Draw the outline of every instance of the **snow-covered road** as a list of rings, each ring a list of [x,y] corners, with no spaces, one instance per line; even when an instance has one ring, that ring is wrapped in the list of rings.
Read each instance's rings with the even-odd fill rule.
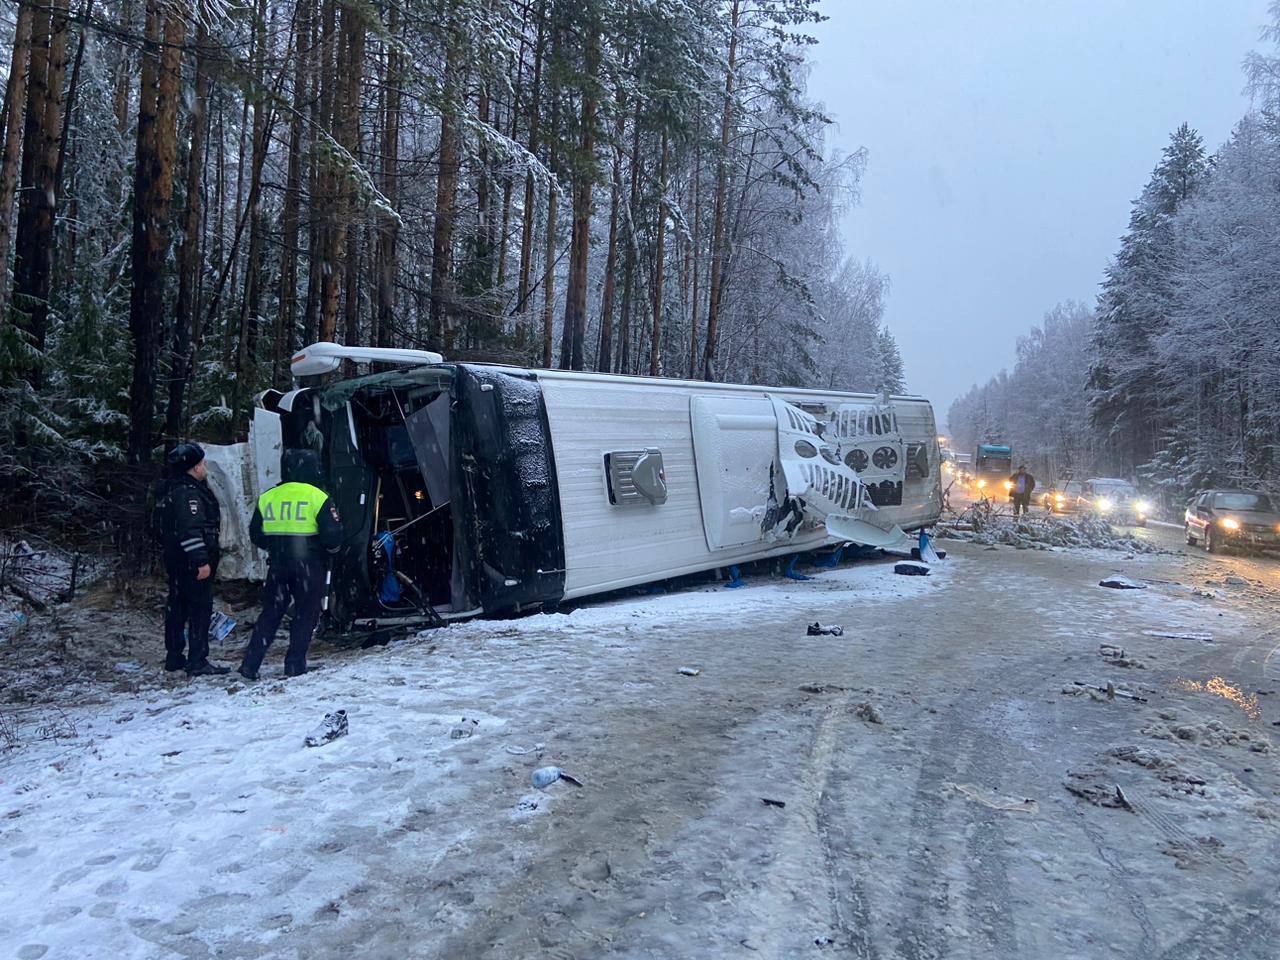
[[[0,957],[503,957],[1273,957],[1280,926],[1275,894],[1280,856],[1280,777],[1270,738],[1280,711],[1274,589],[1263,582],[1228,583],[1220,567],[1197,557],[955,547],[931,578],[896,577],[883,562],[823,571],[812,582],[754,581],[744,590],[709,589],[611,602],[560,615],[468,624],[374,651],[329,655],[318,672],[293,681],[153,683],[56,714],[30,704],[9,712],[19,745],[0,756]],[[347,709],[351,734],[323,748],[305,749],[301,740],[328,708]],[[555,763],[585,783],[533,790],[531,770]],[[1148,582],[1145,591],[1102,590],[1097,580],[1114,570]],[[812,620],[844,624],[843,638],[804,636]],[[1123,646],[1128,668],[1100,655],[1100,644]],[[450,739],[462,716],[479,720],[472,737]],[[76,736],[41,740],[39,727],[53,722]],[[1063,692],[1078,681],[1121,693]],[[1212,634],[1212,642],[1145,633]]]

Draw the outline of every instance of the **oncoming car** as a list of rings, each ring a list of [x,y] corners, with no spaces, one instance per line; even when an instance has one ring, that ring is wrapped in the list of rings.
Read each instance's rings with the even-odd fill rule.
[[[1046,511],[1057,514],[1090,513],[1118,523],[1131,523],[1143,527],[1151,511],[1151,504],[1140,496],[1133,484],[1120,479],[1096,478],[1085,481],[1067,481],[1060,490],[1051,491],[1043,496],[1041,501]]]
[[[1130,523],[1144,527],[1152,508],[1151,502],[1142,498],[1134,485],[1126,480],[1106,478],[1094,478],[1085,482],[1081,509],[1118,523]]]
[[[1073,480],[1064,483],[1060,490],[1051,490],[1043,495],[1041,502],[1047,512],[1061,515],[1079,512],[1084,501],[1085,485],[1083,481]]]
[[[1189,546],[1199,543],[1210,553],[1229,545],[1271,549],[1280,548],[1280,511],[1274,501],[1265,493],[1241,490],[1209,490],[1198,495],[1187,508],[1185,516],[1185,537]]]

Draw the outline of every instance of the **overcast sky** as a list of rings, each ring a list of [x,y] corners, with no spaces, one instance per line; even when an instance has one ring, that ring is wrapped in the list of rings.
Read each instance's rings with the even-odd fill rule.
[[[1222,142],[1248,106],[1240,63],[1266,21],[1267,0],[824,0],[828,21],[818,26],[810,92],[837,122],[828,133],[829,145],[846,153],[863,146],[870,152],[860,203],[845,220],[848,253],[873,259],[892,279],[885,319],[902,347],[909,388],[932,399],[941,422],[953,398],[1013,363],[1016,339],[1057,302],[1069,298],[1092,302],[1106,264],[1127,224],[1130,204],[1141,190],[1173,128],[1185,120],[1201,132],[1210,150]]]

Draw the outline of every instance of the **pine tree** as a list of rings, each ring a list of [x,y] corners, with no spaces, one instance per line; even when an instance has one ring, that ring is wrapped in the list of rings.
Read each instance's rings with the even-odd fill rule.
[[[903,363],[898,346],[894,337],[887,327],[883,327],[877,334],[876,343],[878,358],[878,379],[876,386],[877,391],[893,394],[901,394],[905,389],[905,379]]]
[[[1184,123],[1173,133],[1153,174],[1133,207],[1128,230],[1107,272],[1099,302],[1094,344],[1098,360],[1090,379],[1090,409],[1095,424],[1108,438],[1106,450],[1113,470],[1128,475],[1152,457],[1169,422],[1163,409],[1166,381],[1154,344],[1166,326],[1173,303],[1175,256],[1173,219],[1179,208],[1192,196],[1210,168],[1200,135]]]

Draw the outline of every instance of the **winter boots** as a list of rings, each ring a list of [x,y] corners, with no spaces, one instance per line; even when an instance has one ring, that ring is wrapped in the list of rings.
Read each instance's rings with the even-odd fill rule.
[[[188,666],[187,673],[188,677],[224,675],[230,673],[230,667],[214,664],[206,660],[203,664],[195,667]]]
[[[344,736],[348,733],[348,723],[346,710],[338,710],[325,715],[324,720],[305,738],[305,745],[309,747],[318,747]]]

